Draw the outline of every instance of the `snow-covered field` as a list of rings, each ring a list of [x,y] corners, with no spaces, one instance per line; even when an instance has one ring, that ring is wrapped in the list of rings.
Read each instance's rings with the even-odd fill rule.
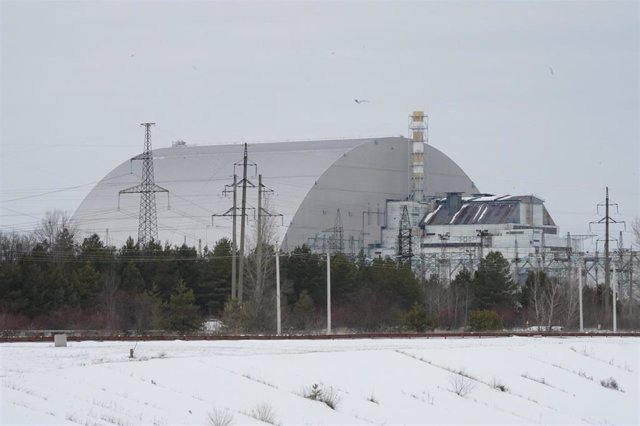
[[[142,342],[137,345],[134,359],[128,358],[133,342],[70,342],[67,348],[54,348],[52,343],[17,343],[0,345],[1,377],[0,423],[11,424],[155,425],[210,424],[209,414],[223,424],[223,417],[232,418],[232,424],[264,424],[257,417],[275,424],[473,424],[640,424],[640,338],[523,338],[513,337],[488,339],[399,339],[303,341],[198,341]],[[314,383],[319,396],[335,403],[335,410],[322,401],[309,399]],[[614,379],[618,389],[604,387],[600,381]]]

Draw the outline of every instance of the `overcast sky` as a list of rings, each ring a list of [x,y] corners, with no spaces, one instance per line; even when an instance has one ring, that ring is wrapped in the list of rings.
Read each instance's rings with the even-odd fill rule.
[[[563,233],[588,234],[588,222],[600,219],[595,206],[604,201],[605,185],[621,211],[613,218],[630,222],[640,214],[640,86],[639,1],[575,2],[316,2],[15,2],[1,1],[1,148],[0,231],[31,230],[47,210],[60,209],[72,213],[93,186],[113,168],[143,149],[142,121],[154,121],[153,148],[167,147],[178,138],[199,145],[288,140],[400,135],[407,134],[407,116],[414,110],[425,110],[429,114],[431,144],[451,157],[469,174],[481,191],[498,194],[535,194],[541,197]],[[632,243],[630,231],[624,235],[626,248]],[[355,98],[371,101],[356,105]]]

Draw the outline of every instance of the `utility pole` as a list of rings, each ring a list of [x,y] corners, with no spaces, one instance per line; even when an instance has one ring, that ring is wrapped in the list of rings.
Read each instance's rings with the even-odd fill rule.
[[[571,286],[573,282],[572,280],[572,276],[573,270],[571,260],[572,249],[571,244],[571,237],[570,232],[567,232],[567,266],[568,264],[567,272],[568,278],[567,276],[567,281]]]
[[[244,145],[243,166],[242,192],[241,211],[241,222],[239,263],[238,292],[238,300],[241,305],[243,299],[243,290],[244,268],[244,252],[245,230],[246,202],[247,176],[248,151],[246,142]]]
[[[276,308],[277,330],[277,335],[281,335],[281,301],[280,280],[280,271],[279,258],[279,254],[280,248],[279,250],[279,246],[276,250]]]
[[[519,276],[519,262],[520,260],[518,250],[518,240],[517,235],[515,238],[514,236],[515,244],[515,256],[514,260],[515,266],[515,282],[519,284],[520,283]]]
[[[629,272],[629,292],[630,296],[629,313],[629,318],[633,318],[633,301],[634,303],[633,296],[633,262],[634,258],[633,247],[630,247],[630,251]],[[639,256],[638,255],[638,252],[636,252],[635,257]]]
[[[236,239],[237,207],[237,174],[234,173],[233,180],[233,190],[232,223],[232,292],[231,297],[236,300],[238,296],[237,287],[237,243]]]
[[[582,259],[578,259],[578,272],[579,294],[579,316],[580,328],[580,332],[584,332],[583,314],[582,283]]]
[[[610,219],[609,214],[609,196],[608,187],[606,187],[605,218],[605,283],[605,309],[608,309],[608,291],[610,288],[610,264],[609,241],[609,223]],[[615,315],[613,320],[614,324],[614,332],[615,330]],[[615,300],[614,303],[615,306]]]
[[[609,206],[614,206],[618,207],[617,203],[610,203],[608,187],[607,185],[605,196],[605,203],[599,203],[597,207],[605,206],[605,216],[598,221],[589,223],[590,228],[592,224],[605,224],[605,241],[604,239],[605,247],[605,263],[604,267],[605,271],[604,311],[604,313],[609,312],[610,306],[609,289],[611,289],[610,275],[611,273],[610,259],[609,242],[610,238],[609,231],[610,224],[621,223],[626,225],[624,221],[616,221],[610,217],[609,210]]]
[[[237,244],[236,237],[237,207],[237,175],[234,173],[233,179],[233,183],[231,186],[232,190],[229,190],[229,185],[226,185],[223,194],[225,195],[231,191],[233,195],[233,203],[232,207],[222,214],[212,214],[212,223],[213,221],[213,217],[218,216],[232,216],[232,269],[231,298],[238,299],[237,278]]]
[[[330,252],[327,252],[327,335],[330,335],[332,333],[331,328],[331,268],[330,266],[331,256]]]
[[[616,299],[617,299],[616,295],[617,289],[617,277],[615,265],[614,264],[613,271],[613,281],[612,285],[613,305],[613,332],[616,333],[617,331],[617,303]]]
[[[144,152],[130,160],[142,160],[142,179],[140,184],[119,191],[118,208],[120,203],[120,196],[123,194],[140,193],[140,198],[139,213],[138,242],[141,246],[145,246],[158,239],[156,200],[156,192],[164,192],[168,194],[168,190],[155,184],[154,177],[153,159],[151,145],[151,137],[150,128],[156,123],[141,123],[141,126],[145,127],[145,137]]]
[[[256,275],[257,285],[259,289],[261,284],[262,278],[262,233],[262,189],[263,188],[262,181],[262,176],[260,173],[258,176],[258,202],[257,229],[257,242],[256,251],[257,257],[256,261],[257,271]]]

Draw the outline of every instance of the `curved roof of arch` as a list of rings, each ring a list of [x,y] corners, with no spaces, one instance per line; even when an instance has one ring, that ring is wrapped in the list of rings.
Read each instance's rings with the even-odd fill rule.
[[[247,209],[249,242],[254,233],[256,220],[258,173],[262,175],[266,193],[265,214],[283,215],[273,217],[272,238],[278,241],[288,240],[292,248],[333,223],[338,207],[344,210],[345,229],[355,228],[356,217],[360,223],[364,209],[372,209],[385,200],[407,198],[408,140],[400,137],[251,144],[248,149],[249,162],[258,165],[248,167]],[[156,193],[156,203],[159,241],[177,244],[212,246],[218,239],[231,236],[232,181],[234,173],[242,177],[243,145],[179,146],[153,150],[155,183],[168,190],[170,194]],[[110,245],[121,246],[129,236],[137,238],[140,194],[118,194],[120,190],[140,184],[142,162],[127,160],[116,167],[93,188],[72,216],[80,231],[87,235],[96,233],[105,239],[108,233]],[[469,193],[479,192],[467,175],[450,158],[428,144],[425,151],[425,194],[437,195],[450,191]],[[238,186],[237,202],[240,209],[242,188]]]

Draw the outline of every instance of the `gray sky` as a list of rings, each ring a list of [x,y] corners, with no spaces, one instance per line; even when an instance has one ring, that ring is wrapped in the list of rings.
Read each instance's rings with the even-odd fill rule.
[[[587,234],[589,221],[599,220],[595,204],[604,201],[604,187],[608,184],[612,200],[620,204],[620,214],[613,217],[629,223],[640,214],[640,14],[638,2],[364,2],[17,2],[1,1],[1,123],[0,230],[31,230],[47,210],[62,209],[72,213],[94,185],[118,164],[143,150],[142,121],[155,121],[153,147],[167,147],[177,138],[199,145],[212,144],[407,134],[407,115],[420,108],[430,115],[430,143],[457,161],[482,191],[499,194],[535,194],[541,197],[563,233]],[[625,234],[625,247],[632,243],[630,231]],[[371,100],[365,104],[355,104],[354,98]]]

